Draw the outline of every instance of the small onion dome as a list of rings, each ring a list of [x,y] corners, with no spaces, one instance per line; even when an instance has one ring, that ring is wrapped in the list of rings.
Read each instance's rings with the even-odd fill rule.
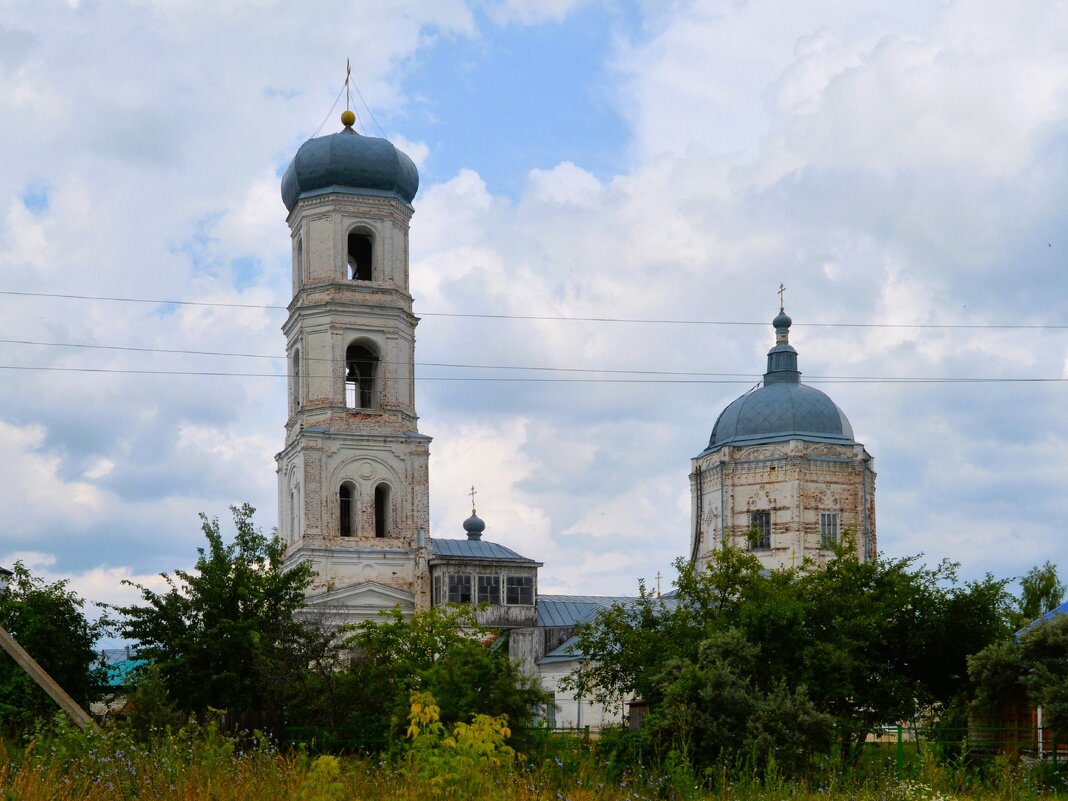
[[[783,311],[781,311],[774,319],[772,323],[775,329],[788,329],[792,324],[792,319]]]
[[[335,192],[350,194],[372,194],[392,196],[410,204],[418,189],[419,181],[417,168],[410,158],[386,139],[360,135],[351,126],[356,116],[348,112],[341,117],[346,126],[340,132],[310,139],[301,145],[282,178],[281,189],[282,199],[290,212],[301,198]]]
[[[480,540],[486,526],[484,521],[473,512],[471,516],[463,522],[463,527],[467,534],[469,540]]]

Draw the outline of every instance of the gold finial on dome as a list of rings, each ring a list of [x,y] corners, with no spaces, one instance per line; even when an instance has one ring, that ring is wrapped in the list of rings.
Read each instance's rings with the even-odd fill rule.
[[[346,96],[346,109],[341,115],[341,121],[346,128],[350,128],[356,122],[356,114],[350,109],[351,95],[350,85],[351,81],[351,66],[348,58],[346,61],[346,75],[344,87],[344,91]]]

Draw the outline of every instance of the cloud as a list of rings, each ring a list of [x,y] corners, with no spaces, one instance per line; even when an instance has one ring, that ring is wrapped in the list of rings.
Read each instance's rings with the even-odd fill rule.
[[[498,24],[508,24],[531,25],[562,21],[569,14],[584,4],[586,0],[495,0],[484,4],[489,15]]]
[[[123,346],[142,350],[97,350],[0,343],[5,366],[212,372],[212,376],[10,370],[0,384],[0,450],[9,455],[0,487],[7,549],[53,554],[55,575],[81,576],[103,596],[110,582],[190,564],[200,541],[197,511],[225,517],[227,504],[250,500],[270,530],[276,504],[272,453],[282,446],[285,399],[282,321],[291,295],[290,240],[277,182],[294,151],[325,117],[332,130],[345,57],[381,125],[423,166],[444,163],[433,118],[446,115],[418,76],[446,69],[462,81],[477,73],[441,55],[463,38],[465,58],[507,43],[510,25],[570,25],[576,16],[610,25],[614,49],[602,75],[545,89],[621,110],[627,145],[619,162],[587,164],[576,153],[599,153],[598,142],[569,143],[534,153],[508,150],[512,181],[491,181],[471,168],[426,181],[416,199],[410,246],[418,340],[420,429],[432,437],[432,536],[461,537],[472,482],[489,537],[543,562],[543,591],[626,593],[688,551],[688,471],[722,408],[760,378],[782,281],[803,373],[838,402],[877,461],[880,544],[890,553],[959,558],[967,575],[1020,573],[1036,562],[1068,560],[1056,522],[1064,517],[1057,480],[1068,427],[1058,385],[840,383],[843,376],[1014,378],[1065,376],[1068,349],[1052,330],[817,327],[811,323],[970,324],[1060,321],[1068,194],[1068,73],[1056,43],[1065,21],[1055,4],[1036,3],[1025,15],[1004,4],[807,4],[687,2],[619,9],[571,3],[414,3],[353,17],[340,5],[262,9],[199,2],[39,7],[19,21],[0,11],[0,112],[6,121],[0,153],[0,273],[4,289],[219,302],[230,306],[90,302],[0,295],[5,339]],[[505,153],[487,107],[483,133],[448,163],[477,164],[480,152]],[[708,321],[718,324],[591,322],[559,317]],[[43,186],[48,202],[28,209],[25,196]]]

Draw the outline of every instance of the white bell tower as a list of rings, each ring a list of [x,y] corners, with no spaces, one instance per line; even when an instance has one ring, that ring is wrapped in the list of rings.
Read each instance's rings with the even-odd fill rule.
[[[289,211],[293,259],[293,296],[284,328],[289,369],[289,401],[284,450],[277,456],[279,487],[279,530],[288,545],[287,564],[309,561],[317,575],[308,593],[308,606],[335,624],[375,618],[378,611],[399,605],[405,613],[430,606],[427,549],[429,542],[428,456],[431,438],[418,433],[414,391],[414,333],[417,323],[409,290],[408,235],[419,175],[410,159],[386,140],[359,135],[352,127],[355,116],[346,110],[341,132],[309,140],[299,149],[282,180],[282,197]]]

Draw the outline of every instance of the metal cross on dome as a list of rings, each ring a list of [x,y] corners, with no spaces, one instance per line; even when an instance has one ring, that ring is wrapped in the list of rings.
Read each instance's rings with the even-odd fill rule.
[[[786,289],[783,283],[780,283],[780,285],[778,293],[780,297],[780,313],[784,313],[784,300],[783,298],[785,290]]]
[[[475,496],[477,492],[474,486],[472,484],[469,494],[471,498],[472,506],[472,514],[475,514]]]

